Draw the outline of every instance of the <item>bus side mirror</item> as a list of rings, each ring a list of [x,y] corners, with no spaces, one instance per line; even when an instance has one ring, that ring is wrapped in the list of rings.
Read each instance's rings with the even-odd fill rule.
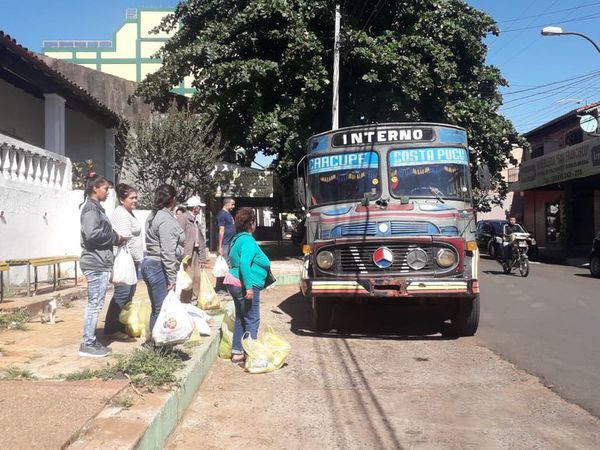
[[[482,162],[478,165],[477,170],[477,178],[480,189],[485,190],[491,190],[492,186],[491,176],[488,165]]]
[[[294,180],[295,187],[296,199],[300,206],[305,207],[306,205],[306,191],[303,177],[299,177]]]

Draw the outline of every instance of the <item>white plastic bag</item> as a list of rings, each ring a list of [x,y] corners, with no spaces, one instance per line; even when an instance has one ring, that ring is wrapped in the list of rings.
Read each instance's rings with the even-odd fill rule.
[[[169,291],[163,303],[152,332],[152,337],[156,345],[174,345],[183,342],[189,338],[194,329],[194,322],[183,306],[178,297],[174,291]]]
[[[184,308],[193,320],[195,327],[197,331],[200,335],[209,336],[211,335],[211,330],[208,321],[210,320],[210,316],[205,312],[199,308],[193,305],[189,304],[183,304]]]
[[[187,291],[192,289],[192,285],[193,283],[192,279],[185,269],[184,263],[181,263],[176,278],[176,288],[178,296],[182,291]]]
[[[118,248],[114,261],[112,280],[113,284],[118,285],[135,285],[138,281],[134,261],[126,246]]]
[[[217,278],[225,277],[229,269],[228,265],[224,257],[222,256],[218,256],[215,262],[215,264],[213,268],[213,275]]]

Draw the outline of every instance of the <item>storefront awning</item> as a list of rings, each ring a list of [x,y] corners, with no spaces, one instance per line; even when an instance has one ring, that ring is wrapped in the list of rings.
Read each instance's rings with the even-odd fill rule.
[[[523,191],[570,180],[600,174],[600,138],[594,138],[575,145],[566,147],[548,154],[524,162],[519,166],[518,180],[509,184],[509,191]]]

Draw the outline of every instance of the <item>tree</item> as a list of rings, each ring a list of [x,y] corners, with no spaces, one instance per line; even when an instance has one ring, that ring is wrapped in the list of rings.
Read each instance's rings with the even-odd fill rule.
[[[193,104],[198,111],[213,120],[231,146],[243,146],[251,159],[257,150],[278,156],[277,169],[288,187],[308,136],[330,129],[334,9],[334,0],[188,0],[177,7],[175,13],[164,20],[159,28],[165,31],[179,27],[175,35],[157,55],[163,59],[163,67],[147,77],[137,93],[160,108],[165,106],[169,89],[190,73],[196,77]],[[499,173],[508,164],[512,144],[523,144],[511,122],[497,112],[502,100],[498,87],[508,85],[497,68],[485,64],[486,47],[482,40],[489,33],[497,34],[498,30],[492,18],[459,0],[345,0],[342,5],[340,126],[380,122],[425,121],[449,123],[467,128],[472,150],[473,169],[482,162],[488,163],[494,186],[503,198],[507,189]]]
[[[219,135],[213,131],[213,124],[205,119],[186,110],[179,110],[172,105],[165,114],[152,116],[133,122],[129,128],[125,141],[126,149],[122,177],[134,184],[140,190],[143,205],[147,207],[151,206],[152,191],[160,184],[168,183],[176,186],[179,201],[183,201],[193,195],[201,195],[213,192],[215,185],[213,174],[223,146]]]

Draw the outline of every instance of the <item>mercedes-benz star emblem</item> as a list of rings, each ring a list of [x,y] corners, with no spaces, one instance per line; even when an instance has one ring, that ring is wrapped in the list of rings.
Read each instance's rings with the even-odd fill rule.
[[[409,267],[414,270],[421,270],[427,265],[428,261],[428,255],[422,248],[417,248],[410,251],[407,255],[406,261]]]
[[[378,247],[373,254],[373,261],[375,265],[379,268],[384,269],[389,268],[393,264],[394,258],[392,251],[386,247]]]

